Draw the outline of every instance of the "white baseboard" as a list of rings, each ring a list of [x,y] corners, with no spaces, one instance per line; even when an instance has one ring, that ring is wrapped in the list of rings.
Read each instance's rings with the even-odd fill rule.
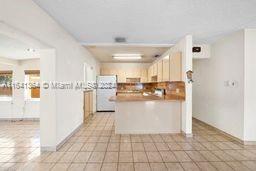
[[[241,139],[227,133],[207,123],[203,121],[193,117],[193,119],[194,119],[214,129],[220,133],[234,140],[235,141],[240,143],[244,145],[256,145],[256,141],[245,141]]]

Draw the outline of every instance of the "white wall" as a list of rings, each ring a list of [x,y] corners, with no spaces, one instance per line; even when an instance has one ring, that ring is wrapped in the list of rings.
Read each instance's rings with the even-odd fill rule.
[[[38,101],[25,100],[24,93],[24,89],[13,89],[13,96],[11,101],[1,101],[0,99],[0,119],[24,119],[22,118],[31,119],[39,119],[40,109],[40,102]],[[7,64],[7,59],[1,58],[0,61],[0,71],[3,70],[12,70],[13,72],[13,81],[16,82],[21,82],[23,83],[25,79],[25,75],[24,71],[27,70],[40,70],[40,60],[38,59],[24,60],[23,61],[11,60],[9,59]]]
[[[193,52],[193,59],[199,59],[210,58],[211,54],[211,46],[208,44],[199,44],[201,45],[197,44],[194,44],[193,47],[201,47],[201,52]]]
[[[245,81],[244,88],[244,140],[247,141],[256,141],[256,113],[255,115],[256,109],[256,78],[255,74],[256,72],[256,29],[246,29],[245,32],[245,53],[244,70],[245,74],[244,83]]]
[[[244,139],[244,68],[244,56],[245,52],[244,45],[244,31],[239,31],[235,33],[227,36],[217,41],[211,45],[211,58],[207,59],[195,60],[193,61],[194,79],[195,81],[193,87],[193,117],[194,117],[220,129],[227,133],[232,135],[242,140]],[[232,82],[234,82],[235,86],[232,86]]]
[[[98,71],[98,63],[88,51],[83,47],[70,35],[46,13],[31,0],[0,0],[0,20],[3,21],[9,25],[21,30],[37,40],[46,44],[56,50],[51,55],[56,59],[42,59],[49,54],[40,54],[41,61],[46,62],[51,62],[49,66],[44,65],[41,69],[41,78],[47,77],[46,73],[52,74],[48,77],[57,81],[84,81],[83,68],[83,64],[87,63],[95,68],[94,72]],[[52,92],[46,91],[42,91],[41,94],[47,95],[47,93],[52,93],[52,98],[54,106],[48,107],[42,103],[46,103],[50,104],[46,101],[51,97],[49,96],[43,100],[41,95],[41,108],[45,108],[40,110],[46,114],[43,116],[48,116],[48,123],[47,118],[41,119],[40,124],[48,124],[50,121],[53,134],[47,135],[48,128],[39,130],[41,131],[41,146],[45,147],[48,149],[53,149],[80,125],[83,121],[83,91],[73,91],[57,90]],[[43,71],[49,67],[48,70],[53,72],[51,73]],[[50,116],[46,113],[52,114]]]

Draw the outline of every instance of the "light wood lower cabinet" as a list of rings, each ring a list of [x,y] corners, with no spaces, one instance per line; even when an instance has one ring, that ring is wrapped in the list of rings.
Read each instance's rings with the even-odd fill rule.
[[[84,91],[84,120],[86,120],[92,113],[93,115],[93,91]]]

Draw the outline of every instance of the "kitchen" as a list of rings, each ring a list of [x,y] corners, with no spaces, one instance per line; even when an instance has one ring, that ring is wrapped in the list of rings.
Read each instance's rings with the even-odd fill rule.
[[[189,84],[186,72],[192,69],[188,66],[192,60],[192,42],[189,35],[175,45],[162,48],[160,54],[155,56],[151,61],[145,61],[145,54],[141,51],[132,48],[128,51],[121,50],[123,47],[117,50],[109,52],[108,56],[112,58],[111,62],[101,62],[100,74],[97,78],[97,82],[98,88],[96,92],[97,112],[115,112],[115,133],[120,134],[148,134],[171,133],[183,133],[187,136],[192,136],[192,115],[189,114],[188,106],[190,102],[190,90],[191,82]],[[110,88],[103,88],[98,85],[108,84],[115,85]],[[94,55],[97,48],[89,48]]]

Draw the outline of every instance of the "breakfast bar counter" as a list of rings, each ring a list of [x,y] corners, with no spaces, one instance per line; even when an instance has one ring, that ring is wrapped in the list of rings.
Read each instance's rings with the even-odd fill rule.
[[[184,99],[180,95],[170,96],[158,96],[150,94],[151,95],[133,94],[122,94],[110,98],[109,100],[115,102],[115,132],[118,134],[147,134],[170,133],[180,133],[181,129],[181,104]]]

